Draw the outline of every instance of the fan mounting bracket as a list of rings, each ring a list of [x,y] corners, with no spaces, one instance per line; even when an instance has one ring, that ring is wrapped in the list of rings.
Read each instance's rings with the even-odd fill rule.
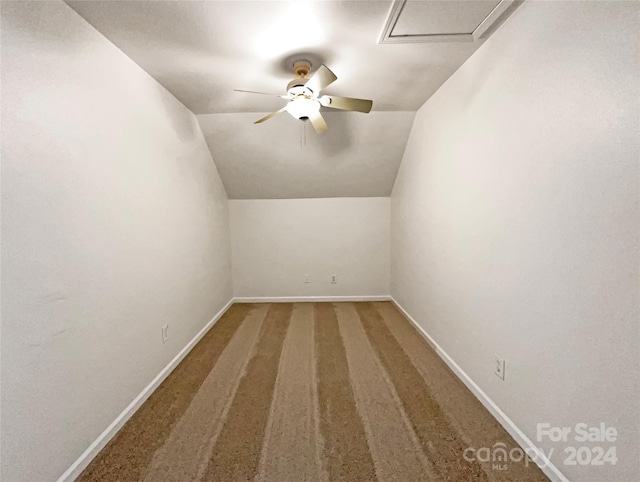
[[[301,59],[293,61],[293,68],[294,72],[298,77],[302,78],[306,78],[311,70],[312,65],[311,62],[305,59]]]

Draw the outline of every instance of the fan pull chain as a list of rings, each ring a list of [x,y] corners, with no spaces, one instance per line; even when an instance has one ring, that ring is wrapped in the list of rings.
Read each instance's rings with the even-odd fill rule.
[[[300,150],[303,150],[305,146],[306,147],[307,143],[306,138],[306,129],[307,121],[302,121],[300,131]]]

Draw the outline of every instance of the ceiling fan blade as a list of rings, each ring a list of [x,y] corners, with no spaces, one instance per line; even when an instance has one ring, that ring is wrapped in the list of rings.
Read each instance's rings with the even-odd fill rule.
[[[254,124],[256,124],[264,122],[277,115],[280,113],[284,112],[286,110],[286,106],[254,122]]]
[[[268,93],[253,91],[237,89],[234,89],[234,91],[244,93],[249,93],[256,94],[265,95],[283,98],[288,99],[290,98],[290,95],[284,95],[278,94]]]
[[[324,65],[321,65],[320,67],[313,75],[305,84],[305,87],[309,88],[313,93],[317,95],[321,90],[325,88],[336,80],[337,80],[337,76],[328,68]]]
[[[314,112],[309,118],[314,128],[317,133],[321,133],[327,130],[328,126],[325,121],[320,112]]]
[[[370,113],[373,103],[371,100],[325,95],[318,99],[322,106],[336,109],[366,113]]]
[[[274,96],[279,96],[279,94],[266,93],[262,92],[253,91],[237,89],[233,89],[235,90],[233,91],[245,93],[249,93]]]

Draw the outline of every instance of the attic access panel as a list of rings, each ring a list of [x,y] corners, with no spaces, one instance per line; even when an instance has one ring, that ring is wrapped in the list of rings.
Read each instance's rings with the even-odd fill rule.
[[[392,43],[413,43],[473,41],[482,39],[492,26],[507,17],[509,8],[517,2],[513,0],[401,0],[394,0],[388,15],[379,43],[383,44]]]

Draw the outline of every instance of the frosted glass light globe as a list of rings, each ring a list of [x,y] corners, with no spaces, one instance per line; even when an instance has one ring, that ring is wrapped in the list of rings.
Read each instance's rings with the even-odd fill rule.
[[[320,108],[320,104],[317,100],[306,98],[301,96],[293,100],[286,106],[286,110],[296,119],[305,120],[312,116],[314,113],[318,112]]]

